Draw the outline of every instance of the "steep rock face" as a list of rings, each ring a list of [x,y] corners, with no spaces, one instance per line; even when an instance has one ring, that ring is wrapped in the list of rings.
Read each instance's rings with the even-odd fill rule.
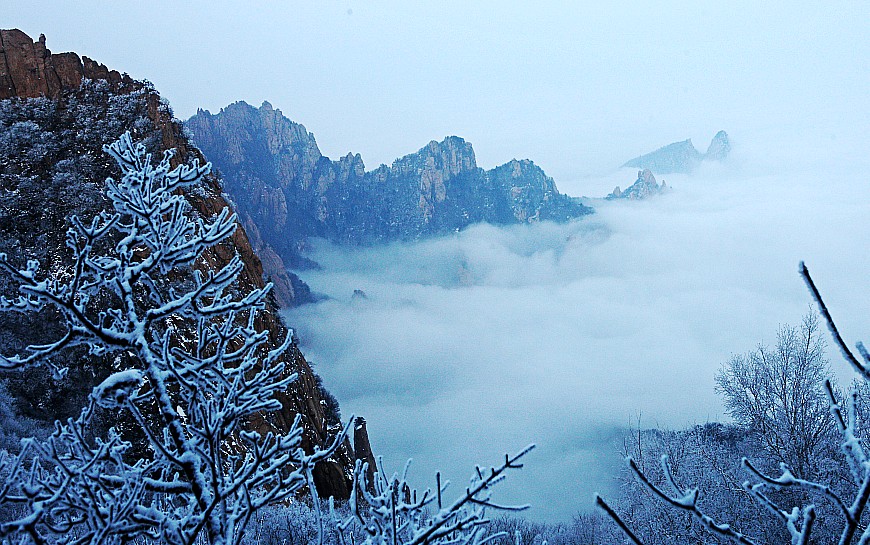
[[[173,162],[205,161],[200,151],[190,144],[168,106],[148,84],[136,81],[88,61],[82,62],[76,54],[51,54],[42,40],[35,42],[18,30],[2,31],[0,54],[4,99],[0,100],[0,247],[14,260],[36,257],[50,271],[70,259],[63,242],[67,217],[74,212],[88,219],[108,205],[102,191],[106,176],[118,177],[117,167],[102,151],[102,145],[114,141],[127,129],[156,156],[173,147],[179,151]],[[273,426],[286,432],[298,413],[305,423],[304,449],[324,444],[336,429],[328,429],[321,386],[301,352],[294,344],[284,357],[299,378],[279,399],[283,408],[275,414],[263,415],[251,424],[262,431]],[[73,379],[59,386],[57,393],[34,389],[32,376],[8,376],[28,406],[22,409],[44,419],[65,418],[112,367],[110,362],[73,354]],[[239,280],[242,291],[264,286],[263,268],[242,225],[229,240],[203,256],[202,266],[211,269],[223,266],[237,253],[246,265]],[[348,496],[353,454],[346,444],[333,459],[315,467],[315,481],[322,495]],[[205,216],[213,215],[229,205],[221,193],[220,178],[211,174],[204,185],[185,194],[195,211]],[[4,318],[0,328],[0,341],[6,343],[16,336],[50,334],[50,324],[33,324]],[[271,339],[282,339],[288,332],[273,304],[261,313],[255,327],[269,331]]]
[[[117,90],[122,84],[129,85],[133,83],[130,77],[108,68],[86,57],[81,58],[75,53],[52,54],[45,46],[45,37],[41,35],[36,43],[19,29],[0,30],[0,48],[4,52],[0,57],[0,99],[15,97],[30,98],[44,96],[57,99],[64,90],[76,88],[80,85],[83,78],[106,81],[113,90]]]
[[[477,222],[508,224],[544,220],[564,221],[590,213],[590,209],[559,193],[552,179],[530,161],[513,161],[487,172],[477,166],[471,144],[455,136],[431,142],[418,151],[367,173],[360,155],[351,153],[335,161],[321,155],[314,137],[302,125],[292,122],[266,102],[259,109],[239,101],[214,114],[201,110],[185,123],[197,144],[224,174],[227,190],[241,212],[257,226],[264,242],[288,263],[298,267],[308,264],[300,254],[308,236],[324,237],[339,243],[365,244],[396,240],[406,240],[452,232]]]
[[[722,161],[727,157],[731,150],[731,146],[729,138],[726,132],[724,130],[718,132],[714,137],[711,142],[704,157],[707,160],[713,160]]]
[[[74,53],[52,54],[45,44],[44,35],[36,42],[20,30],[0,30],[0,99],[15,97],[26,98],[45,97],[56,99],[65,91],[77,89],[84,79],[104,81],[113,92],[141,88],[143,84],[135,81],[126,74],[122,74],[86,57],[80,57]],[[273,251],[264,264],[266,276],[275,284],[275,294],[281,306],[293,306],[311,301],[310,289],[297,277],[289,272]],[[173,147],[177,144],[187,147],[186,138],[184,143],[162,128],[167,147]],[[267,253],[265,248],[256,239],[253,250]],[[153,108],[153,114],[158,115],[157,109]]]
[[[661,185],[658,184],[653,174],[648,168],[642,171],[639,171],[637,179],[630,187],[623,191],[617,186],[614,191],[605,197],[608,200],[618,199],[639,200],[665,192],[669,189],[664,180],[662,181]]]
[[[680,173],[690,173],[695,170],[702,161],[709,160],[722,161],[727,157],[731,149],[729,138],[725,131],[719,131],[714,137],[706,153],[702,154],[695,148],[690,139],[670,144],[650,153],[635,158],[626,162],[623,167],[647,169],[659,174]]]
[[[376,468],[376,461],[372,451],[368,436],[365,419],[361,417],[357,417],[354,422],[353,447],[354,445],[354,458],[366,464],[366,480],[367,488],[370,492],[374,492],[374,475]]]

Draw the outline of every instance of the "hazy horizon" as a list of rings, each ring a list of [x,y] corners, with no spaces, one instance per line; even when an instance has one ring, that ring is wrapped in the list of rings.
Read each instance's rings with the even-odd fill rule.
[[[702,149],[721,128],[736,138],[782,128],[819,138],[867,137],[870,115],[865,99],[870,86],[870,50],[856,46],[864,41],[869,18],[863,2],[795,6],[788,2],[738,2],[710,5],[687,2],[511,5],[493,1],[424,3],[330,1],[322,3],[286,2],[149,3],[148,9],[92,0],[35,11],[29,2],[2,0],[3,27],[19,27],[35,39],[43,32],[52,52],[74,51],[138,78],[150,79],[183,120],[202,108],[214,111],[240,99],[257,106],[265,99],[316,134],[322,153],[333,158],[359,152],[370,169],[418,149],[430,141],[456,134],[473,143],[481,167],[490,168],[514,158],[531,158],[562,186],[612,171],[628,159],[672,142],[690,138]]]

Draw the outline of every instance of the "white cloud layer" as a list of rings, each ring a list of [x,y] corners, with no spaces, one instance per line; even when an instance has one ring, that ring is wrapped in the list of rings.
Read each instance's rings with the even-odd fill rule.
[[[424,487],[438,468],[460,485],[476,463],[497,463],[501,455],[535,441],[539,446],[522,474],[512,477],[503,497],[533,503],[533,517],[557,520],[590,508],[592,490],[606,490],[620,460],[611,430],[641,416],[644,424],[676,427],[727,418],[714,391],[714,374],[729,356],[773,340],[779,323],[796,323],[809,307],[809,296],[797,273],[798,262],[805,259],[849,340],[870,339],[867,242],[870,229],[868,221],[866,137],[836,141],[781,134],[774,138],[735,136],[735,155],[726,165],[707,165],[695,175],[665,177],[674,192],[645,202],[595,202],[596,215],[567,225],[544,224],[504,228],[479,225],[447,238],[349,251],[318,242],[312,255],[324,269],[303,274],[312,287],[332,299],[289,312],[287,318],[301,335],[303,349],[342,404],[344,414],[366,416],[374,449],[397,471],[407,457],[415,458],[415,475]],[[615,185],[629,186],[636,172],[624,170],[568,189],[577,194],[603,195]],[[835,353],[830,354],[837,374],[849,374]],[[354,289],[362,289],[368,298],[352,298]]]

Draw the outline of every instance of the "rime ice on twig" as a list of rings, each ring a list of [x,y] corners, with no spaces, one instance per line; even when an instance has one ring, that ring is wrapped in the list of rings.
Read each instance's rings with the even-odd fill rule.
[[[73,253],[73,271],[68,279],[41,277],[38,263],[31,261],[19,270],[0,253],[0,267],[18,287],[17,298],[0,298],[1,311],[32,312],[51,306],[61,314],[64,333],[51,344],[28,346],[22,354],[0,356],[0,367],[15,368],[46,363],[52,353],[82,345],[95,355],[120,350],[132,356],[134,368],[117,371],[97,387],[79,417],[57,425],[54,433],[45,441],[27,440],[19,456],[0,459],[0,506],[15,504],[16,519],[0,522],[2,542],[45,543],[74,536],[77,543],[118,543],[138,539],[188,545],[203,537],[210,543],[237,544],[253,513],[265,506],[292,497],[301,487],[312,484],[313,465],[331,455],[344,438],[341,434],[329,447],[307,455],[302,449],[302,429],[299,415],[286,435],[245,431],[248,416],[281,408],[274,396],[295,380],[280,357],[292,341],[289,335],[279,346],[271,345],[267,333],[253,327],[271,286],[236,295],[235,282],[244,265],[237,256],[221,269],[202,271],[196,265],[204,252],[225,240],[235,230],[236,218],[226,207],[210,221],[196,216],[179,190],[197,184],[209,172],[210,164],[170,168],[171,151],[154,166],[144,147],[126,135],[105,149],[119,164],[123,178],[105,183],[115,213],[102,213],[88,222],[72,216],[66,244]],[[113,428],[103,437],[95,437],[90,425],[96,407],[123,412],[138,423],[150,445],[146,459],[131,459],[130,446]]]
[[[829,399],[830,410],[834,417],[833,421],[840,436],[840,446],[855,484],[853,498],[845,498],[828,484],[797,477],[789,466],[781,463],[779,477],[769,476],[760,470],[750,461],[744,458],[741,464],[757,482],[746,481],[742,486],[760,506],[774,514],[786,527],[793,545],[803,545],[811,543],[813,527],[816,520],[816,506],[812,503],[786,510],[773,499],[768,492],[792,488],[803,490],[810,497],[824,497],[834,505],[842,517],[842,526],[839,532],[839,545],[850,545],[857,536],[860,544],[870,543],[870,527],[862,523],[870,498],[870,463],[864,446],[866,442],[856,435],[857,393],[854,389],[844,402],[839,400],[830,381],[826,381],[824,387]],[[676,495],[670,495],[650,481],[630,458],[628,463],[636,477],[655,495],[675,508],[690,512],[710,532],[734,542],[750,545],[755,542],[726,524],[717,524],[697,506],[698,489],[682,490],[675,482],[669,468],[663,459],[663,470]],[[854,355],[843,339],[805,264],[800,262],[800,272],[840,352],[864,381],[870,382],[870,356],[862,343],[856,344],[863,361]],[[598,504],[636,545],[640,545],[641,541],[613,509],[598,497]]]
[[[388,478],[380,461],[373,483],[367,483],[364,463],[358,460],[355,474],[357,478],[350,499],[351,516],[344,520],[339,520],[334,509],[330,511],[340,545],[352,545],[354,530],[361,531],[364,537],[363,545],[420,545],[434,543],[445,545],[481,545],[505,534],[485,535],[481,528],[489,522],[485,514],[487,507],[498,510],[521,511],[529,506],[507,506],[496,504],[491,499],[493,487],[504,479],[506,470],[521,468],[520,459],[533,449],[532,444],[513,456],[505,455],[505,461],[499,466],[485,470],[478,467],[464,493],[448,506],[441,505],[440,500],[449,483],[441,483],[439,477],[436,492],[427,489],[420,495],[407,484],[408,463],[401,475],[395,474]],[[429,507],[439,508],[433,513],[429,513]]]

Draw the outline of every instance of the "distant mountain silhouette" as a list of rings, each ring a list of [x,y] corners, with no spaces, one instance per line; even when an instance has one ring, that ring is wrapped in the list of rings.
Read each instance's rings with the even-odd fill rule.
[[[660,186],[649,168],[638,172],[637,180],[623,192],[618,185],[614,191],[605,197],[607,200],[620,199],[639,200],[647,198],[653,195],[657,195],[667,191],[670,189],[663,180]]]
[[[702,154],[695,148],[690,139],[670,144],[650,153],[637,157],[626,162],[621,166],[642,169],[647,169],[657,174],[684,173],[688,174],[695,170],[702,161],[709,160],[723,161],[732,149],[727,133],[723,130],[716,134],[708,147],[707,152]]]

